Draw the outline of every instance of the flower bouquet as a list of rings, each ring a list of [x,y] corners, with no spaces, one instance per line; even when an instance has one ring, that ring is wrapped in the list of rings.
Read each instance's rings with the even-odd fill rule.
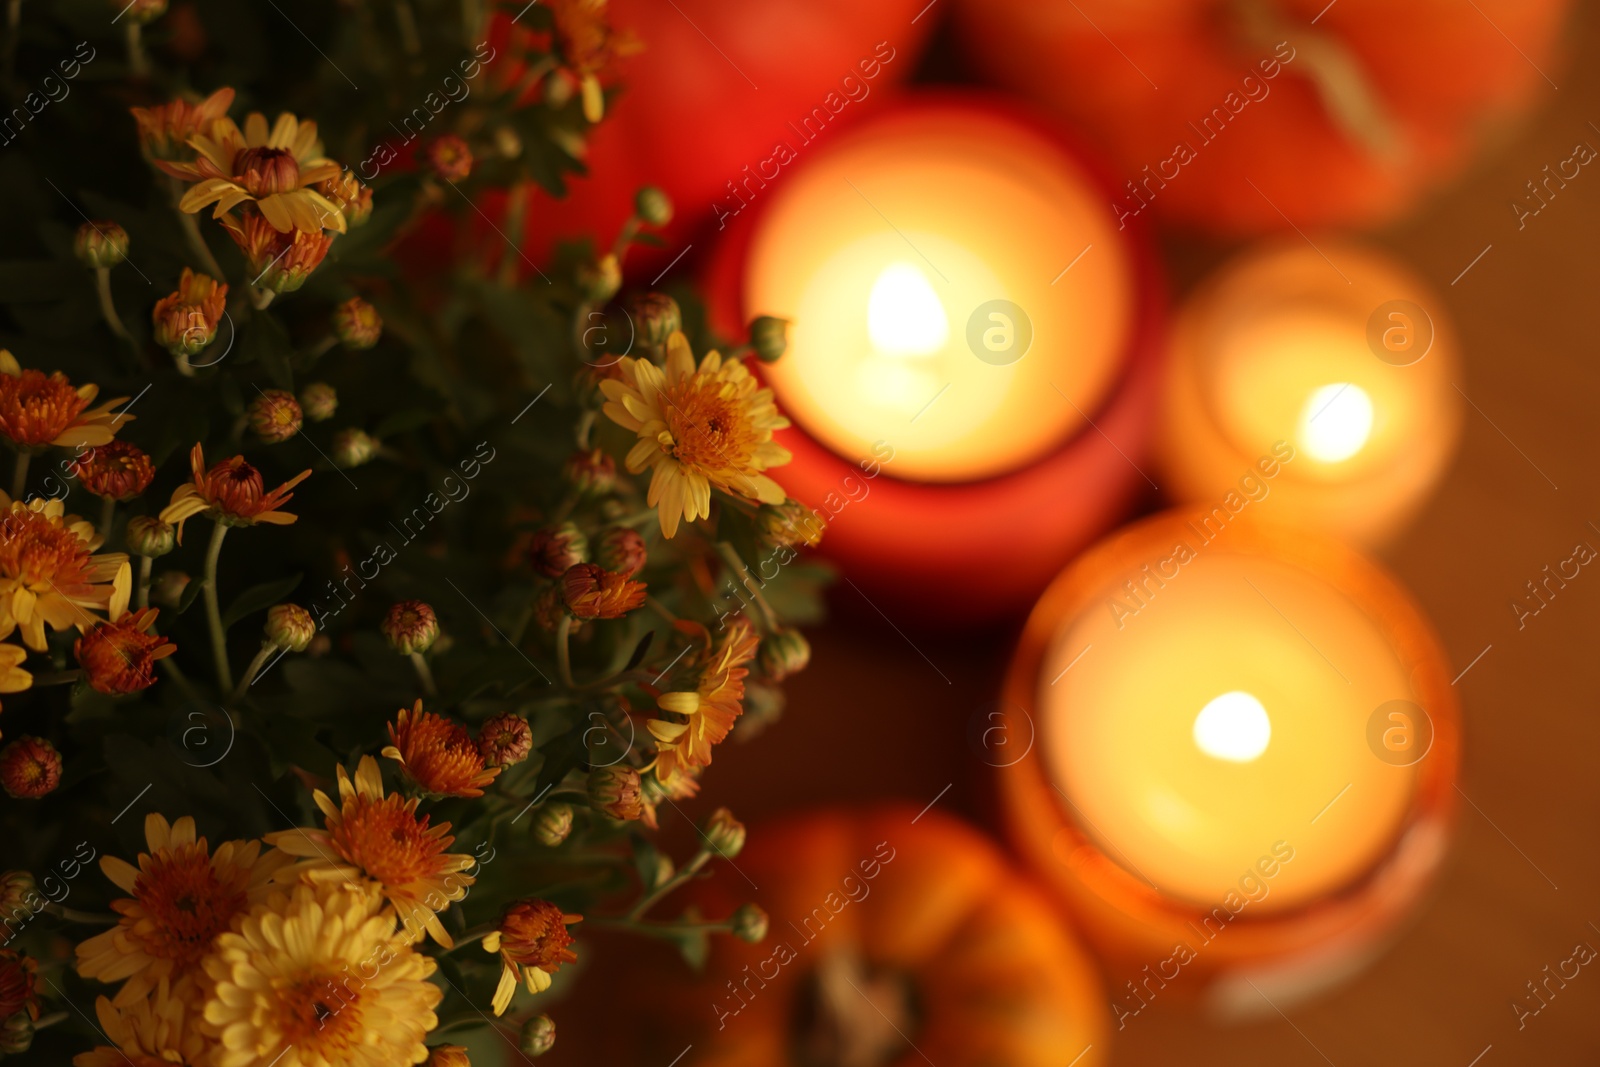
[[[0,121],[0,440],[13,456],[9,494],[0,494],[0,1058],[88,1067],[459,1064],[538,1056],[555,1041],[545,990],[570,978],[589,927],[670,940],[694,963],[715,935],[760,940],[767,920],[753,905],[710,916],[673,908],[673,892],[740,850],[746,832],[731,813],[691,802],[723,741],[752,734],[781,711],[780,680],[805,666],[825,571],[798,555],[823,529],[768,473],[789,459],[771,435],[787,424],[744,361],[783,356],[783,323],[761,318],[742,341],[709,337],[692,290],[629,285],[627,255],[672,215],[660,191],[641,189],[623,231],[554,250],[522,247],[533,187],[559,195],[615,91],[612,58],[641,46],[596,0],[503,5],[487,0],[242,4],[203,0],[67,0],[51,5],[8,3],[0,82],[11,117]],[[655,841],[663,820],[694,823],[697,848],[675,863]]]

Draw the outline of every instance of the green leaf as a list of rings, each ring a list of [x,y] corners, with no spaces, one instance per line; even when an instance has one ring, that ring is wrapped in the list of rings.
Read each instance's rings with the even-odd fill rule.
[[[175,613],[180,615],[187,611],[197,598],[203,589],[205,584],[204,580],[192,580],[185,586]]]
[[[224,631],[248,615],[267,608],[283,600],[298,586],[303,577],[303,573],[296,573],[290,577],[277,581],[258,584],[247,589],[238,596],[223,613],[222,623]]]
[[[703,972],[708,961],[710,949],[710,937],[704,930],[693,930],[683,933],[678,939],[678,946],[681,954],[689,967],[698,974]]]

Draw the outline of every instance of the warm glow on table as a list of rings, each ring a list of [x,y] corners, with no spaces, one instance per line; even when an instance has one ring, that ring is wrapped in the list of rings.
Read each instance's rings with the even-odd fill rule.
[[[1064,625],[1043,661],[1036,712],[1042,723],[1046,769],[1082,817],[1082,828],[1110,857],[1172,896],[1206,907],[1220,904],[1281,840],[1293,849],[1293,858],[1265,880],[1267,896],[1248,905],[1260,912],[1290,907],[1337,890],[1362,874],[1392,848],[1413,791],[1417,769],[1382,762],[1368,747],[1368,719],[1385,701],[1414,698],[1407,669],[1373,620],[1320,575],[1286,562],[1230,553],[1221,540],[1208,545],[1191,535],[1193,559],[1163,568],[1161,586],[1137,567],[1159,556],[1104,575],[1104,588],[1092,607]],[[1143,607],[1121,585],[1128,579],[1143,583]],[[1113,615],[1113,601],[1139,610]]]
[[[1021,124],[987,121],[981,112],[965,108],[943,113],[925,108],[872,123],[802,157],[776,188],[759,194],[773,198],[752,239],[744,279],[744,305],[793,320],[790,349],[783,359],[765,370],[787,415],[835,452],[852,459],[871,455],[878,440],[894,447],[893,474],[923,481],[970,481],[1009,472],[1039,459],[1084,428],[1115,382],[1133,321],[1131,264],[1103,196],[1055,142]],[[973,314],[991,301],[1010,301],[1025,318],[1004,309]]]

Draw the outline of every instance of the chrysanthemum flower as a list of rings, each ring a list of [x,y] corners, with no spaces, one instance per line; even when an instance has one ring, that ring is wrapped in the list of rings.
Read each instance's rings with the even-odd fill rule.
[[[529,899],[512,903],[502,915],[498,929],[485,936],[482,943],[486,951],[500,953],[503,969],[493,1000],[495,1016],[502,1015],[509,1005],[518,981],[523,981],[531,994],[541,992],[551,985],[551,977],[563,963],[576,962],[577,958],[569,947],[573,940],[565,926],[583,920],[581,915],[565,914],[554,904],[544,900]]]
[[[424,711],[420,698],[412,709],[399,709],[396,721],[387,726],[391,744],[382,748],[382,756],[398,761],[404,775],[426,793],[464,797],[481,797],[484,788],[500,773],[500,767],[486,768],[478,746],[464,727],[436,714]]]
[[[125,503],[140,495],[153,480],[155,471],[151,458],[141,449],[126,440],[112,440],[106,444],[95,447],[71,461],[70,471],[92,494]]]
[[[346,169],[340,175],[324,179],[319,186],[319,191],[338,207],[345,216],[350,227],[359,227],[369,219],[372,211],[373,192],[370,186],[362,183],[352,170]]]
[[[511,766],[521,763],[530,755],[532,748],[532,733],[528,720],[513,712],[506,712],[490,718],[481,727],[477,743],[487,766]]]
[[[210,136],[215,123],[226,114],[234,99],[235,90],[226,87],[216,91],[197,106],[181,99],[153,108],[130,108],[138,126],[140,146],[148,160],[189,161],[195,159],[195,152],[188,142],[195,136]]]
[[[109,983],[128,979],[112,1000],[121,1009],[145,997],[161,980],[193,975],[217,935],[233,928],[253,904],[266,896],[268,878],[287,858],[274,853],[262,854],[259,841],[225,841],[212,853],[204,836],[196,838],[194,818],[185,816],[170,824],[161,814],[151,813],[144,819],[148,852],[139,854],[136,867],[114,856],[101,857],[102,873],[130,896],[113,901],[111,907],[122,916],[117,925],[77,945],[77,968],[79,975]]]
[[[571,567],[563,574],[560,585],[563,602],[572,615],[581,620],[618,618],[643,604],[647,595],[646,583],[632,580],[622,574],[609,571],[594,563],[580,563]]]
[[[39,1019],[39,1007],[36,992],[36,960],[20,952],[7,949],[0,949],[0,1022],[20,1012],[26,1012],[31,1020]]]
[[[548,0],[554,21],[555,37],[566,70],[579,84],[582,94],[585,117],[592,123],[602,120],[604,99],[598,77],[616,58],[636,53],[641,45],[631,33],[616,30],[611,26],[607,11],[607,0]]]
[[[209,276],[185,267],[181,273],[177,289],[158,300],[152,311],[153,339],[172,354],[187,357],[196,354],[214,341],[225,310],[228,286]]]
[[[0,749],[0,788],[13,799],[38,799],[54,791],[59,786],[62,770],[62,761],[59,753],[47,739],[24,734]]]
[[[57,630],[93,623],[89,610],[108,610],[118,589],[131,587],[131,574],[125,553],[91,554],[99,540],[91,524],[74,516],[64,516],[61,501],[37,499],[24,505],[0,494],[0,640],[20,629],[24,644],[36,651],[46,650],[45,625]]]
[[[416,952],[396,933],[394,916],[382,910],[376,891],[339,880],[298,885],[290,892],[275,892],[243,920],[238,931],[220,935],[204,966],[212,988],[203,1012],[208,1029],[220,1034],[221,1044],[211,1062],[216,1067],[398,1067],[425,1062],[429,1052],[422,1039],[438,1024],[434,1010],[443,996],[441,988],[426,979],[435,971],[434,961]]]
[[[245,258],[252,286],[278,293],[297,291],[324,260],[334,239],[332,234],[295,228],[281,232],[258,211],[246,211],[239,217],[224,215],[222,224]]]
[[[155,662],[176,652],[176,646],[162,635],[150,632],[159,613],[157,608],[144,608],[118,617],[109,622],[99,622],[81,636],[74,645],[74,655],[91,687],[100,693],[116,696],[137,692],[155,684]]]
[[[723,362],[718,352],[709,352],[696,368],[686,337],[680,331],[668,338],[665,369],[643,359],[624,358],[619,362],[620,378],[599,383],[607,401],[602,409],[611,420],[638,435],[625,461],[630,472],[653,471],[646,502],[658,510],[663,537],[674,537],[681,520],[691,522],[710,514],[710,494],[712,487],[752,501],[775,504],[785,500],[784,490],[762,471],[790,462],[791,454],[772,440],[772,433],[791,424],[777,412],[771,389],[761,387],[740,360]]]
[[[10,694],[24,691],[30,688],[33,680],[31,673],[23,669],[21,665],[26,659],[27,651],[20,646],[7,643],[0,643],[0,694]]]
[[[442,180],[453,183],[464,181],[470,176],[474,160],[472,152],[466,141],[456,134],[446,134],[432,141],[423,151],[423,156],[435,174]]]
[[[98,386],[91,384],[74,387],[65,375],[58,371],[48,375],[35,369],[24,370],[8,350],[0,349],[0,434],[19,450],[33,452],[50,445],[68,447],[105,445],[134,416],[123,414],[112,414],[112,410],[127,401],[128,397],[119,397],[91,410],[90,406],[98,395]]]
[[[454,1045],[440,1045],[431,1048],[426,1067],[471,1067],[470,1057],[465,1047]]]
[[[710,648],[707,660],[699,671],[695,691],[667,692],[657,699],[660,709],[681,717],[686,721],[651,720],[647,726],[657,742],[656,774],[669,787],[679,775],[710,765],[713,746],[725,739],[743,709],[744,679],[749,673],[747,665],[757,654],[760,639],[748,620],[741,618],[730,624],[722,639]]]
[[[285,111],[269,129],[265,116],[259,112],[248,115],[243,131],[229,118],[219,118],[209,132],[196,134],[188,141],[198,154],[192,162],[156,160],[159,167],[177,178],[196,183],[183,197],[178,207],[191,214],[213,204],[216,219],[243,202],[254,202],[268,222],[281,233],[296,229],[318,234],[325,228],[345,232],[346,222],[337,205],[312,186],[341,174],[340,165],[323,156],[315,122],[301,121]]]
[[[101,1032],[115,1047],[103,1046],[74,1056],[73,1067],[176,1067],[202,1064],[216,1043],[198,1028],[202,996],[193,977],[184,977],[173,983],[164,978],[157,982],[151,995],[120,1008],[104,996],[98,997],[95,1006]]]
[[[295,522],[298,516],[277,509],[292,498],[292,489],[312,473],[308,468],[270,492],[265,491],[261,473],[241,456],[235,456],[206,469],[202,445],[196,442],[191,451],[192,482],[176,488],[168,505],[160,514],[160,520],[176,526],[181,544],[183,525],[189,517],[204,513],[215,522],[230,526],[244,526],[262,523],[285,525]]]
[[[428,935],[445,948],[453,944],[436,913],[464,897],[474,878],[462,873],[476,863],[472,856],[446,852],[453,841],[449,822],[430,827],[428,815],[418,816],[419,797],[407,800],[397,793],[385,794],[376,758],[363,756],[353,780],[342,766],[337,769],[339,800],[338,806],[322,790],[315,790],[312,797],[325,816],[325,830],[301,828],[266,835],[265,841],[299,862],[279,872],[277,880],[349,880],[364,876],[377,883],[400,919],[402,937],[409,942]]]

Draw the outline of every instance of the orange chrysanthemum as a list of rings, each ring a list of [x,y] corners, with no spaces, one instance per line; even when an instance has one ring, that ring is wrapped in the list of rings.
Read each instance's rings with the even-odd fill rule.
[[[479,748],[465,728],[443,717],[423,710],[420,698],[412,709],[400,709],[395,722],[387,727],[391,744],[382,749],[382,755],[397,761],[406,777],[428,794],[464,797],[481,797],[484,788],[499,774],[501,767],[486,768]]]
[[[149,455],[133,444],[123,440],[115,440],[93,449],[71,461],[70,471],[92,494],[122,502],[131,500],[146,490],[154,477],[154,467]]]
[[[486,951],[500,953],[503,969],[493,1000],[494,1013],[501,1016],[509,1005],[519,979],[525,983],[530,993],[539,993],[551,985],[551,977],[563,963],[576,962],[577,958],[569,947],[573,940],[565,926],[583,920],[581,915],[564,913],[554,903],[536,898],[512,903],[502,915],[498,929],[485,936],[483,946]]]
[[[150,632],[159,613],[157,609],[145,608],[122,616],[114,621],[97,623],[75,642],[74,654],[91,688],[108,695],[122,695],[140,691],[155,683],[155,662],[176,652],[176,646],[163,636]]]
[[[257,211],[246,211],[240,219],[230,215],[223,216],[222,223],[245,258],[251,275],[250,285],[280,293],[298,290],[325,258],[334,239],[333,234],[297,229],[281,232]]]
[[[554,34],[566,73],[579,83],[586,120],[598,123],[604,116],[604,98],[598,75],[604,72],[616,58],[633,54],[640,50],[640,43],[630,32],[613,29],[607,11],[607,0],[548,0],[554,22]]]
[[[116,398],[94,409],[88,409],[98,395],[98,386],[91,384],[75,387],[60,371],[47,375],[36,369],[24,370],[8,350],[0,349],[0,434],[21,451],[38,451],[49,445],[69,447],[106,445],[133,415],[112,414],[112,409],[126,402],[128,397]]]
[[[326,228],[345,233],[347,222],[337,206],[313,186],[342,172],[338,164],[323,156],[315,122],[301,121],[288,112],[282,113],[270,128],[263,113],[250,113],[242,131],[230,118],[219,118],[209,132],[197,134],[188,141],[198,154],[192,162],[156,160],[157,166],[178,179],[197,183],[183,196],[178,207],[193,214],[214,203],[214,217],[219,218],[242,203],[253,202],[271,225],[282,233],[294,228],[317,234]]]
[[[188,142],[195,136],[210,136],[214,124],[227,113],[234,99],[235,90],[226,87],[218,90],[199,104],[194,105],[180,99],[152,108],[131,108],[131,112],[137,123],[141,147],[147,158],[152,160],[183,161],[194,160],[195,152]]]
[[[561,578],[562,599],[569,611],[578,619],[617,618],[643,604],[647,595],[646,584],[591,563],[581,563],[568,568]]]
[[[145,997],[163,979],[177,979],[195,972],[218,934],[231,930],[255,902],[265,896],[270,875],[288,859],[277,853],[261,854],[259,841],[227,841],[210,853],[205,837],[196,838],[194,818],[185,816],[170,825],[164,817],[154,812],[146,817],[145,830],[149,852],[139,854],[137,867],[113,856],[101,857],[101,868],[108,878],[132,897],[114,900],[112,906],[122,917],[116,926],[77,945],[78,974],[109,983],[128,979],[112,1000],[122,1009]]]
[[[25,1012],[31,1020],[37,1020],[40,1014],[36,986],[36,961],[21,952],[0,948],[0,1023],[20,1012]]]
[[[664,693],[658,700],[659,708],[680,718],[672,720],[651,720],[647,726],[657,742],[656,774],[664,785],[672,788],[680,776],[711,764],[713,746],[725,739],[742,710],[747,664],[756,656],[760,639],[748,620],[741,618],[731,623],[721,641],[708,649],[708,656],[698,675],[695,690]]]
[[[261,473],[241,456],[235,456],[206,470],[202,446],[197,442],[191,452],[192,482],[179,487],[160,514],[161,521],[176,525],[180,544],[184,521],[202,512],[219,524],[231,526],[253,525],[259,523],[286,525],[296,521],[297,516],[277,509],[292,498],[292,489],[312,473],[309,468],[270,492],[265,491]]]
[[[61,501],[37,499],[24,505],[0,494],[0,640],[20,629],[24,644],[36,651],[46,650],[45,626],[60,630],[97,621],[88,610],[108,610],[116,597],[125,596],[132,583],[125,553],[91,554],[99,540],[91,524],[75,516],[64,516]]]
[[[299,862],[279,872],[277,879],[346,880],[363,876],[377,882],[401,921],[401,935],[410,942],[429,934],[440,946],[452,947],[452,941],[435,913],[463,898],[475,877],[462,873],[475,864],[472,856],[446,852],[453,841],[449,822],[430,827],[428,815],[417,816],[418,798],[407,799],[384,791],[377,760],[363,756],[353,780],[341,765],[337,771],[340,801],[337,807],[324,791],[316,790],[312,796],[325,817],[326,831],[301,828],[266,835],[265,841]]]
[[[182,270],[177,288],[156,302],[152,311],[152,334],[155,341],[170,352],[188,357],[194,355],[213,342],[226,309],[228,285],[205,274],[199,274],[187,267]]]

